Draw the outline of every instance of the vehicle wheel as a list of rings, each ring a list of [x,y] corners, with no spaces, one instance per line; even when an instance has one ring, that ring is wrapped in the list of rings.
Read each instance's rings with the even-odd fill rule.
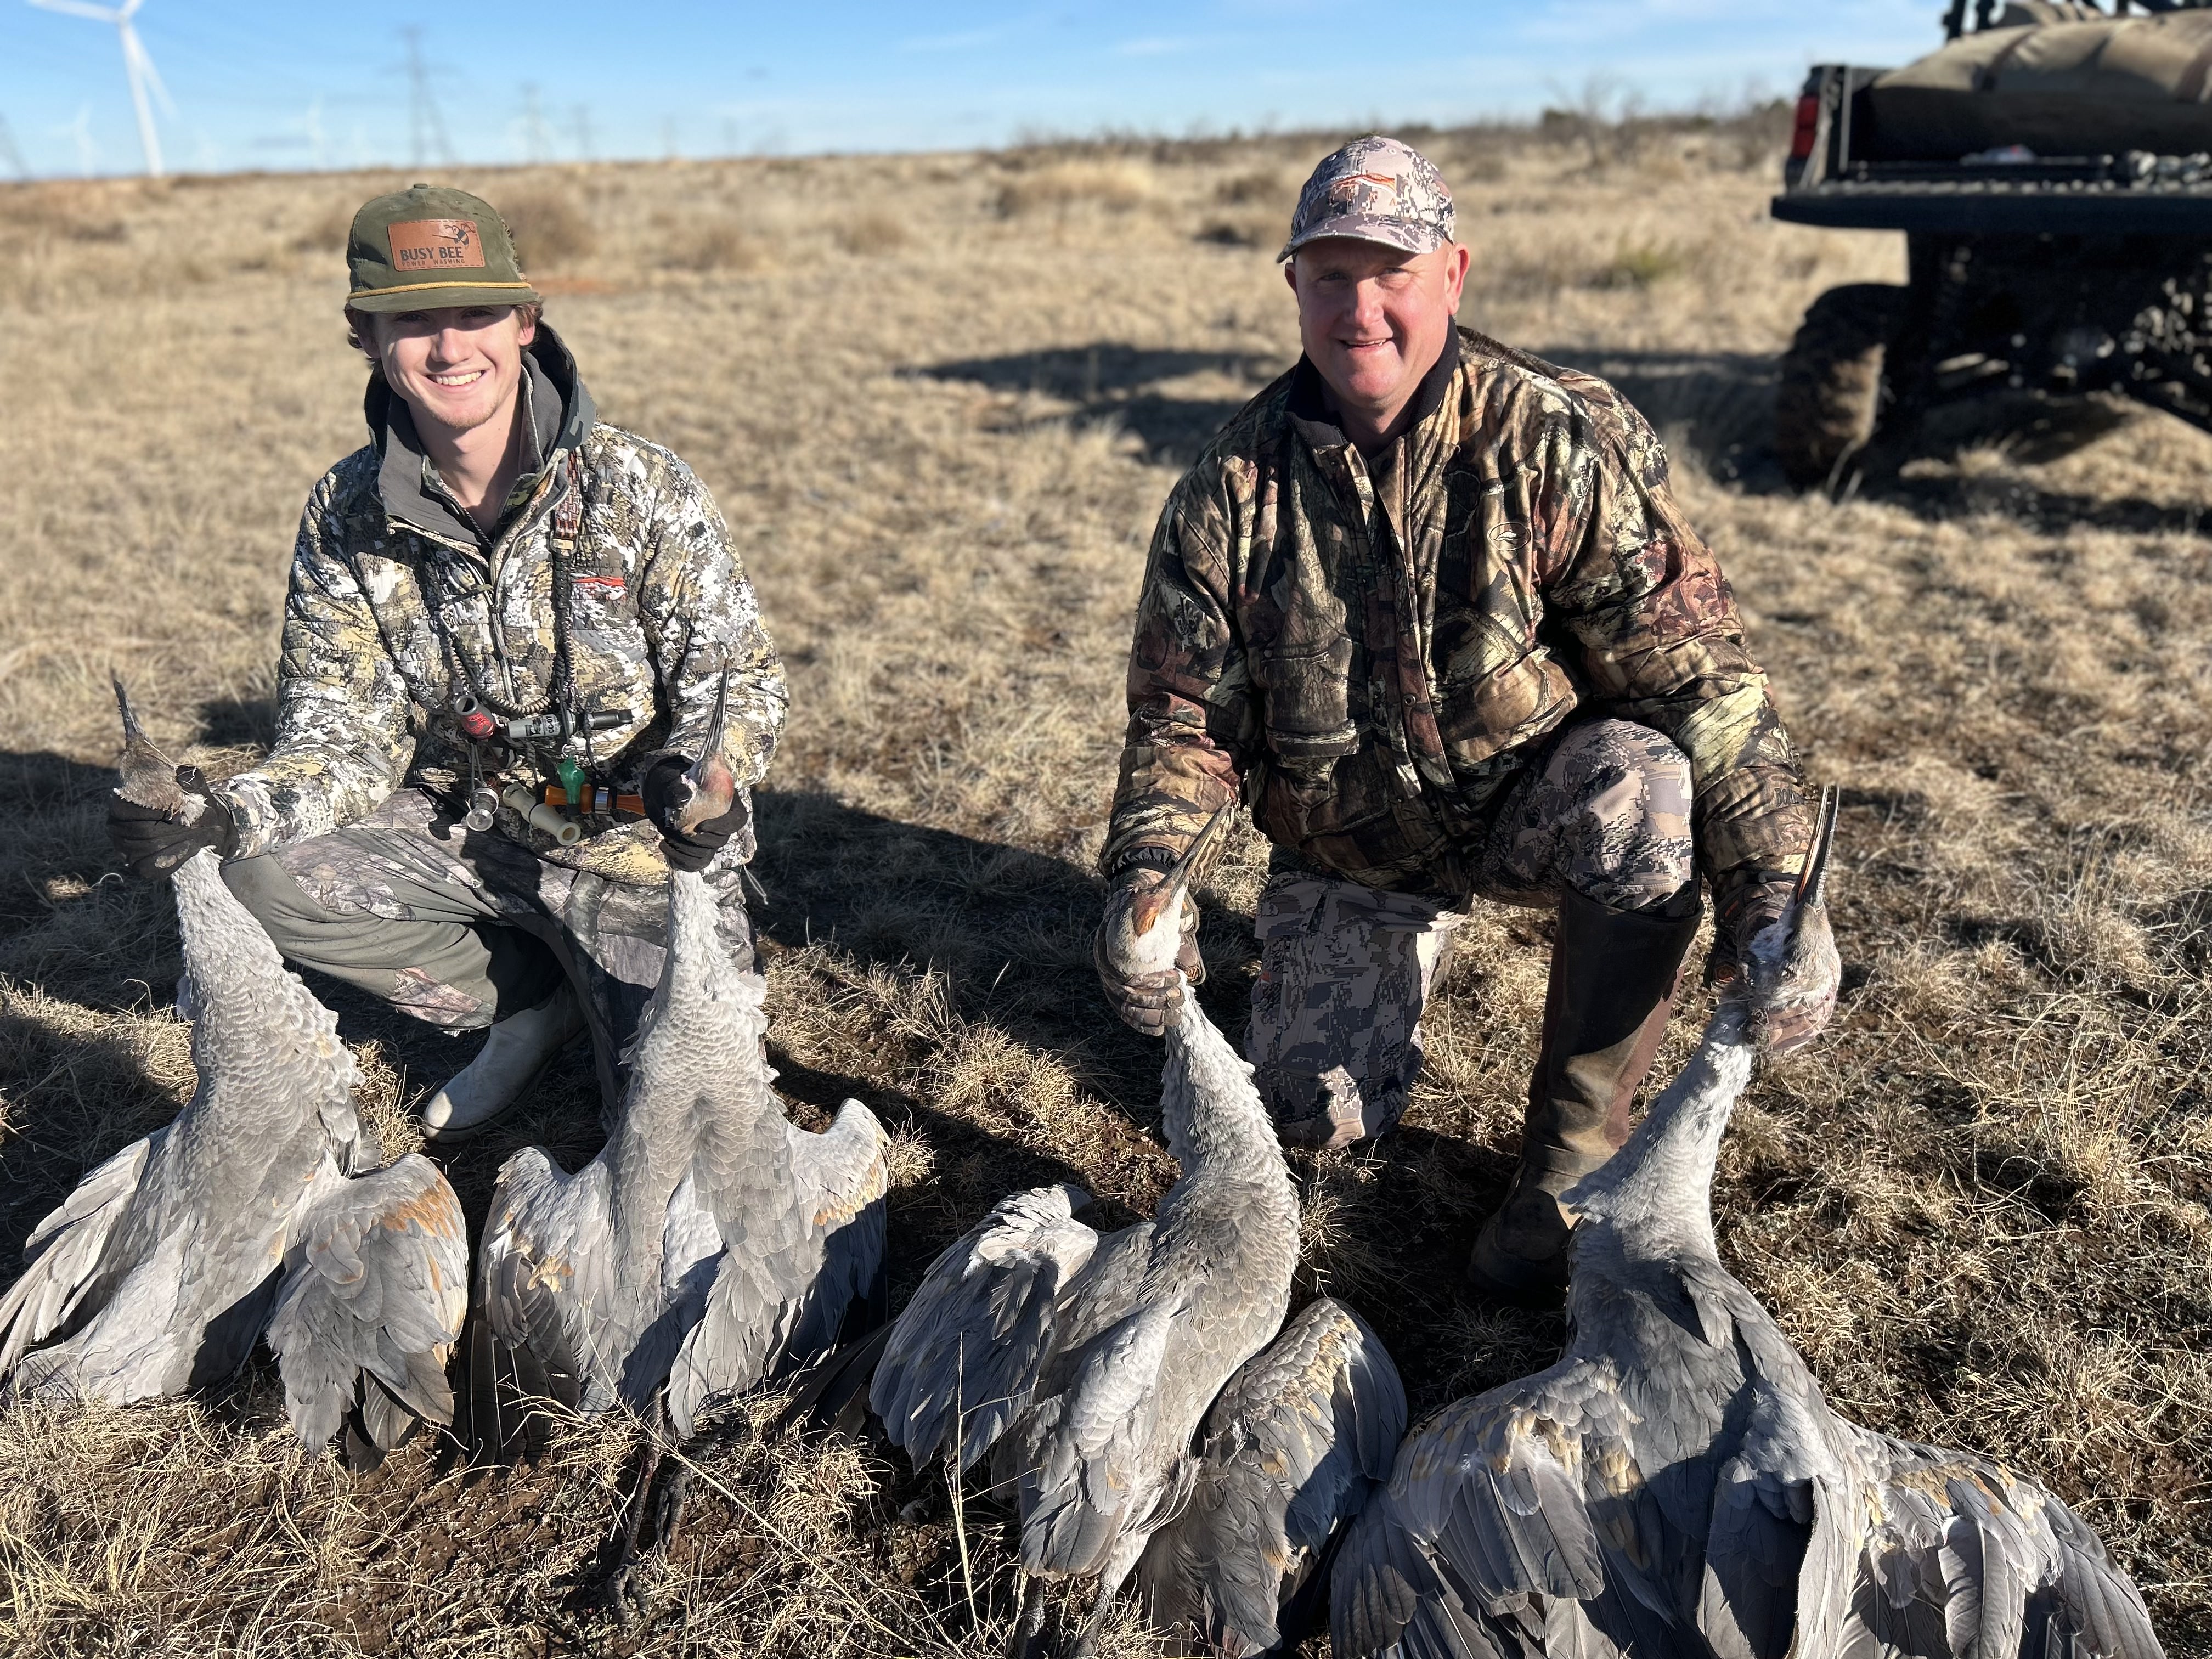
[[[1826,483],[1840,459],[1865,442],[1873,430],[1887,346],[1903,321],[1909,289],[1900,285],[1856,283],[1833,288],[1818,296],[1808,308],[1782,362],[1776,406],[1775,446],[1782,468],[1793,484],[1805,489]]]

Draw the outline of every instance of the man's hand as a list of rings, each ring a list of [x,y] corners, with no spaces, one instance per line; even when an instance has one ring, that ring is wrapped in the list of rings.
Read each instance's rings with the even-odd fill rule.
[[[1094,938],[1094,963],[1109,1004],[1125,1024],[1145,1035],[1161,1036],[1180,1012],[1182,990],[1177,971],[1127,975],[1109,960],[1105,942],[1115,934],[1117,916],[1129,910],[1140,893],[1157,888],[1168,878],[1163,872],[1139,866],[1124,872],[1111,885],[1102,924]],[[1204,982],[1206,970],[1195,937],[1200,916],[1195,902],[1186,891],[1177,920],[1180,933],[1176,968],[1194,985]]]
[[[202,848],[213,849],[221,860],[233,856],[239,844],[235,816],[222,801],[207,793],[207,784],[198,769],[187,766],[176,769],[176,781],[187,795],[199,797],[203,808],[194,823],[184,823],[159,810],[137,805],[112,795],[106,818],[112,843],[133,878],[151,882],[169,875]]]
[[[749,820],[748,803],[742,792],[732,792],[729,807],[720,815],[683,829],[678,817],[693,800],[695,791],[688,776],[689,764],[679,758],[668,757],[656,763],[647,772],[640,787],[647,814],[662,835],[664,855],[671,868],[696,873],[702,871],[733,836],[744,830]]]
[[[1795,878],[1760,877],[1749,881],[1721,908],[1718,921],[1733,946],[1721,977],[1748,971],[1753,1036],[1769,1057],[1780,1058],[1802,1047],[1822,1030],[1833,1015],[1840,985],[1840,963],[1824,902],[1802,908],[1793,933],[1784,927],[1795,884]]]

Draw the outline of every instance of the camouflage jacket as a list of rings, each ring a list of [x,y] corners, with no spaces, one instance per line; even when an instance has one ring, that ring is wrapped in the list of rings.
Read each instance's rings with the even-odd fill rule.
[[[468,755],[448,717],[465,692],[501,712],[542,707],[556,680],[556,578],[577,704],[622,714],[612,728],[570,738],[567,750],[619,790],[634,791],[647,763],[664,753],[694,754],[709,723],[722,666],[732,671],[724,753],[742,786],[763,775],[784,722],[784,674],[720,515],[703,484],[669,451],[596,420],[567,350],[541,322],[526,382],[526,468],[495,538],[483,538],[413,449],[404,404],[373,380],[367,406],[375,441],[343,459],[316,485],[301,520],[283,629],[276,744],[262,763],[222,786],[240,824],[240,856],[334,830],[368,814],[405,779],[458,799],[468,780]],[[564,849],[502,807],[498,828],[553,860],[635,883],[665,879],[657,831],[641,820],[615,823]],[[507,775],[533,783],[553,755],[550,744]]]
[[[1463,899],[1506,785],[1565,721],[1602,714],[1638,721],[1665,733],[1692,761],[1699,863],[1720,887],[1732,872],[1792,868],[1809,842],[1795,757],[1717,562],[1670,495],[1664,453],[1646,422],[1607,384],[1464,331],[1424,385],[1413,426],[1370,461],[1330,421],[1317,373],[1304,361],[1240,410],[1170,495],[1151,549],[1128,668],[1129,726],[1102,866],[1108,873],[1179,853],[1216,806],[1242,791],[1261,831],[1309,864],[1376,888]]]

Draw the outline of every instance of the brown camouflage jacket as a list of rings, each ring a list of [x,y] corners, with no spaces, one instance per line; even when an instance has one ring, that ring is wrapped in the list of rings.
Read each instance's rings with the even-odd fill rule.
[[[276,744],[262,763],[222,786],[240,823],[241,856],[334,830],[366,816],[405,780],[455,797],[466,787],[468,760],[448,716],[465,691],[499,708],[527,709],[544,703],[556,678],[556,566],[566,611],[570,672],[580,707],[622,713],[613,728],[570,738],[567,751],[621,790],[635,790],[646,764],[663,752],[695,753],[709,722],[722,666],[732,671],[724,754],[743,787],[763,776],[781,731],[787,702],[784,674],[723,521],[705,486],[668,450],[597,421],[567,350],[541,323],[528,378],[538,415],[525,471],[498,534],[488,544],[408,446],[403,405],[374,381],[368,403],[375,441],[343,459],[316,485],[301,520],[283,629]],[[642,821],[617,823],[563,849],[502,807],[499,828],[550,860],[631,882],[665,880],[657,831]],[[510,775],[535,781],[536,767]]]
[[[1664,453],[1649,424],[1607,384],[1464,331],[1423,387],[1416,424],[1370,461],[1330,422],[1317,373],[1304,361],[1236,416],[1170,495],[1151,549],[1127,675],[1131,717],[1102,866],[1108,873],[1179,853],[1216,806],[1242,792],[1261,830],[1311,864],[1376,888],[1463,898],[1505,787],[1550,734],[1577,715],[1630,719],[1663,732],[1692,762],[1698,860],[1719,887],[1732,872],[1794,867],[1809,840],[1796,758],[1717,564],[1671,497]]]

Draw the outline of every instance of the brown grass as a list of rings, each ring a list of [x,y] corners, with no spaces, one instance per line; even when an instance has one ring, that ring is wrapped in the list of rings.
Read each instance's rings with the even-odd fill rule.
[[[2212,441],[2157,416],[2101,406],[2002,429],[1966,420],[1893,491],[1840,507],[1781,494],[1765,442],[1775,356],[1814,293],[1902,270],[1895,238],[1818,234],[1766,220],[1752,132],[1673,129],[1591,161],[1581,135],[1433,134],[1476,256],[1466,317],[1522,346],[1614,375],[1673,440],[1685,504],[1720,549],[1814,773],[1846,791],[1836,902],[1848,992],[1831,1036],[1754,1087],[1728,1145],[1717,1199],[1724,1252],[1803,1347],[1839,1407],[1890,1431],[1979,1448],[2053,1483],[2142,1579],[2174,1653],[2210,1650],[2212,1123],[2207,1111],[2212,546],[2200,532]],[[793,720],[762,808],[765,945],[782,1086],[805,1115],[858,1093],[896,1127],[895,1298],[941,1244],[1012,1187],[1076,1178],[1116,1221],[1150,1210],[1170,1172],[1152,1138],[1158,1053],[1106,1021],[1086,967],[1091,878],[1118,740],[1120,661],[1150,525],[1181,461],[1295,349],[1274,238],[1320,137],[1066,148],[1024,155],[689,164],[463,176],[500,204],[558,192],[593,229],[551,308],[609,417],[674,445],[716,490],[793,670]],[[313,477],[360,439],[357,366],[342,345],[333,230],[385,175],[0,190],[0,780],[11,806],[0,863],[0,1258],[90,1164],[173,1111],[189,1087],[182,1028],[163,1012],[178,963],[165,898],[103,874],[108,665],[127,671],[160,738],[221,769],[267,741],[274,645],[294,518]],[[362,1482],[293,1449],[265,1363],[208,1399],[113,1412],[0,1413],[0,1622],[22,1652],[987,1654],[1012,1604],[1002,1526],[970,1495],[985,1629],[971,1630],[944,1504],[908,1525],[912,1478],[863,1446],[782,1443],[749,1403],[699,1446],[698,1506],[645,1627],[617,1632],[587,1601],[634,1433],[619,1421],[579,1426],[548,1470],[465,1487],[417,1447]],[[1509,1170],[1544,980],[1545,921],[1484,910],[1431,1023],[1431,1071],[1404,1131],[1378,1150],[1309,1170],[1305,1289],[1337,1289],[1376,1321],[1421,1410],[1548,1361],[1559,1323],[1464,1299],[1455,1271]],[[368,1071],[367,1108],[394,1152],[414,1144],[409,1111],[468,1050],[332,993]],[[588,1078],[572,1066],[514,1125],[449,1159],[473,1218],[501,1157],[535,1139],[575,1164],[594,1147]],[[1245,841],[1206,896],[1211,1006],[1233,1022],[1249,983],[1261,849]],[[1664,281],[1601,287],[1587,276],[1634,247],[1680,251]],[[837,229],[892,210],[908,238],[893,258],[856,258]]]

